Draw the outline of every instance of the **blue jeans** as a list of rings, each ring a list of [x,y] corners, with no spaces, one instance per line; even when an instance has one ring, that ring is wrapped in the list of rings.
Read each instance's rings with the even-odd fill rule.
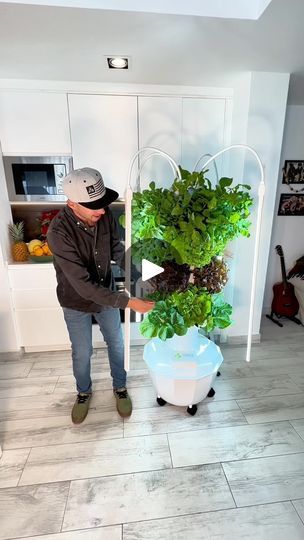
[[[92,339],[92,314],[98,323],[108,348],[108,354],[111,374],[113,381],[113,388],[121,388],[126,386],[126,372],[124,369],[124,347],[119,308],[105,307],[100,313],[88,313],[75,310],[68,308],[63,308],[64,316],[70,338],[72,349],[73,373],[76,380],[77,392],[88,393],[92,392],[91,369],[91,357],[93,352]]]

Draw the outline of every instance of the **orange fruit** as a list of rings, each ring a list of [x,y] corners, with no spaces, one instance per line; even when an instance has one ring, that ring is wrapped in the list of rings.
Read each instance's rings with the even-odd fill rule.
[[[44,255],[43,249],[42,248],[37,246],[34,250],[33,254],[36,256],[40,256]]]

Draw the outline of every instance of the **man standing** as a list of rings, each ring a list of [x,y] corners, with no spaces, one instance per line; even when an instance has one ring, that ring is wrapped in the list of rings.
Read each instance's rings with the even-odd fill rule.
[[[72,348],[73,369],[78,395],[71,414],[73,423],[78,424],[84,420],[88,412],[92,391],[91,371],[92,339],[92,314],[96,320],[107,344],[111,374],[113,381],[113,389],[119,414],[123,417],[131,416],[132,410],[132,403],[126,387],[126,373],[124,369],[124,349],[119,309],[130,308],[143,314],[153,309],[154,302],[130,297],[124,294],[113,291],[114,281],[111,269],[111,259],[123,267],[124,263],[124,249],[119,240],[118,227],[108,206],[119,197],[118,193],[104,186],[102,176],[96,169],[82,168],[73,171],[63,179],[63,190],[68,199],[67,204],[52,221],[47,234],[47,240],[53,254],[57,280],[57,297],[63,310]]]

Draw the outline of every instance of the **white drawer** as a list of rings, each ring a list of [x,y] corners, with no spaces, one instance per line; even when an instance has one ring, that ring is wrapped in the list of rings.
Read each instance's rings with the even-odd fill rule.
[[[55,289],[57,284],[55,270],[52,264],[41,264],[36,263],[30,264],[19,265],[15,267],[12,264],[9,268],[9,277],[11,289],[21,290],[34,289]]]
[[[15,312],[16,322],[18,328],[20,339],[20,345],[24,347],[40,347],[44,349],[49,346],[68,345],[70,342],[63,315],[62,308],[54,309],[18,310]]]
[[[13,305],[16,310],[21,309],[28,309],[59,308],[60,306],[57,297],[55,288],[53,289],[40,289],[12,290],[12,297]]]

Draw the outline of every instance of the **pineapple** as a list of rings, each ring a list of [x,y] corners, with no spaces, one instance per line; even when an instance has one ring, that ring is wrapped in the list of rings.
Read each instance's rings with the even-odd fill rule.
[[[27,260],[29,255],[27,246],[24,240],[24,221],[19,222],[11,225],[9,225],[9,229],[11,236],[13,240],[12,252],[13,260],[17,262],[22,262]]]

